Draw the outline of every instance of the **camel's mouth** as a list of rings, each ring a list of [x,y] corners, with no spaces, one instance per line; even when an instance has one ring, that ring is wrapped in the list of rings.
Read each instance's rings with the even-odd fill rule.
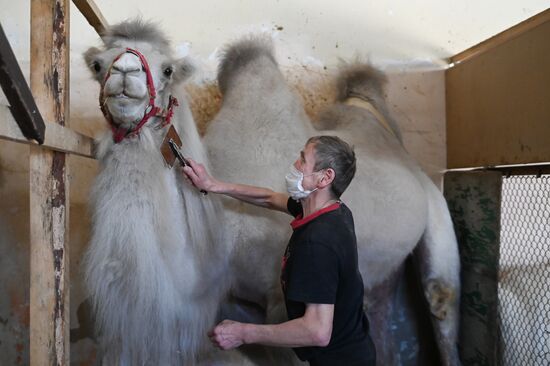
[[[109,99],[117,101],[124,101],[128,100],[139,101],[144,100],[143,96],[133,95],[131,93],[124,92],[120,93],[119,93],[107,95],[107,99]]]
[[[108,97],[115,98],[120,98],[124,99],[133,98],[128,95],[123,93],[118,93],[120,94],[113,95]]]
[[[132,123],[142,118],[149,99],[141,97],[135,97],[130,94],[122,92],[123,93],[109,94],[105,99],[105,103],[113,119],[113,123],[117,125],[127,123]]]
[[[105,98],[122,99],[134,99],[136,100],[147,99],[147,90],[145,85],[141,85],[135,82],[127,82],[126,85],[122,85],[110,84],[105,86]]]
[[[138,108],[144,103],[148,102],[148,99],[139,97],[139,98],[134,96],[123,93],[118,93],[120,94],[108,95],[105,99],[106,103],[111,107],[124,106],[128,106],[128,107],[132,105]]]

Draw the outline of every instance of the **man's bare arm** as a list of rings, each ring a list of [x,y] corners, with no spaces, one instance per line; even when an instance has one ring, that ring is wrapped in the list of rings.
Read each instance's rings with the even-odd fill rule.
[[[225,320],[213,329],[209,334],[211,341],[217,346],[222,349],[230,349],[238,347],[243,344],[249,344],[256,343],[270,346],[291,347],[317,346],[322,347],[327,346],[331,339],[334,311],[334,305],[330,304],[307,304],[305,313],[303,317],[278,324],[266,325],[248,324]]]
[[[183,171],[192,184],[198,188],[205,191],[214,193],[223,194],[254,205],[288,213],[287,207],[288,195],[283,193],[276,192],[268,188],[259,187],[241,184],[228,183],[220,181],[210,176],[203,165],[195,162],[188,158],[190,167],[184,167]]]

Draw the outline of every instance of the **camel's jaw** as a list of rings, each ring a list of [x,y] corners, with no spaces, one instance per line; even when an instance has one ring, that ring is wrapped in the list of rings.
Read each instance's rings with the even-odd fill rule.
[[[142,81],[127,77],[123,79],[112,75],[104,86],[103,100],[112,118],[112,122],[116,125],[124,125],[129,128],[131,124],[136,123],[142,118],[149,103],[149,96],[147,92],[147,88]]]
[[[148,99],[137,99],[122,95],[108,96],[105,101],[108,110],[112,118],[112,122],[116,125],[129,125],[137,123],[144,116],[146,108],[148,104]]]

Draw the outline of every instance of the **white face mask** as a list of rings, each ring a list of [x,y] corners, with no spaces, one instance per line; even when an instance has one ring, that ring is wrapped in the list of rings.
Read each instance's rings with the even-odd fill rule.
[[[303,199],[309,196],[313,192],[317,190],[317,188],[310,190],[305,190],[302,185],[303,180],[304,176],[302,172],[300,171],[292,164],[289,169],[289,171],[285,177],[287,189],[287,191],[291,197],[295,200]],[[318,173],[316,172],[310,175]]]

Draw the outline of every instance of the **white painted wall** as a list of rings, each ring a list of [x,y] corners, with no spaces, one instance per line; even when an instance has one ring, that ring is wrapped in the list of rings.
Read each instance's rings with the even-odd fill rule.
[[[373,1],[345,0],[334,1],[328,0],[195,0],[185,1],[163,0],[95,0],[110,24],[130,17],[139,16],[160,22],[182,51],[188,48],[201,59],[208,59],[220,45],[247,32],[261,29],[275,33],[285,46],[285,56],[291,56],[290,62],[304,61],[311,57],[331,66],[338,57],[347,58],[355,54],[370,55],[375,62],[386,65],[396,64],[409,66],[419,63],[442,64],[445,59],[478,43],[548,8],[550,4],[549,0],[472,0],[452,1],[418,0],[414,1],[402,0]],[[28,44],[30,8],[29,1],[0,0],[0,21],[21,59],[28,60]],[[79,36],[72,39],[73,51],[78,54],[95,40],[95,36],[73,5],[72,32]]]
[[[228,0],[156,1],[134,0],[95,0],[109,22],[117,22],[125,18],[138,15],[160,21],[178,45],[190,41],[192,52],[205,59],[222,44],[244,32],[260,29],[276,32],[294,61],[312,57],[331,66],[338,57],[348,58],[357,52],[371,55],[374,61],[384,63],[400,63],[410,64],[416,61],[437,63],[494,35],[549,7],[549,0],[482,0],[443,1],[427,0],[408,1],[404,0],[371,1],[347,0]],[[83,28],[77,28],[80,35]],[[87,46],[90,41],[83,39]]]

